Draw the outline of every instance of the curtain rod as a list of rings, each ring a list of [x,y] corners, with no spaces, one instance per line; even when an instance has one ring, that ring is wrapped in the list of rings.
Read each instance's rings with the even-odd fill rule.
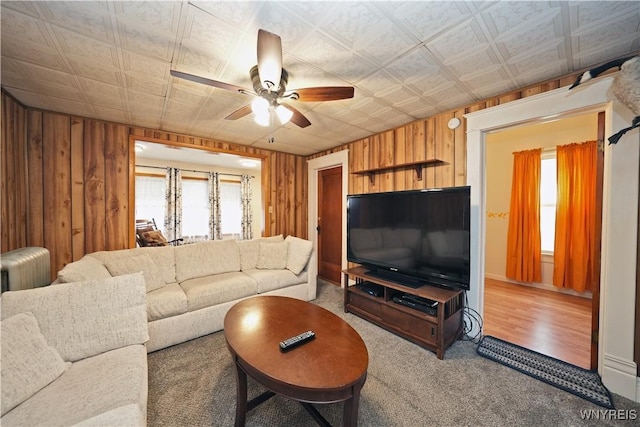
[[[157,166],[141,165],[137,164],[134,166],[139,167],[140,167],[162,169],[166,170],[168,168],[164,167]],[[207,171],[193,170],[177,168],[181,170],[182,171],[188,172],[203,173],[209,173],[212,171]],[[235,174],[219,172],[220,175],[232,176],[236,176],[240,177],[244,174]],[[255,178],[255,176],[251,175],[250,174],[250,178]]]

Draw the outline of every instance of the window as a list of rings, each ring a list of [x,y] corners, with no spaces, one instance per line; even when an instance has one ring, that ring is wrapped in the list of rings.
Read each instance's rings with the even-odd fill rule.
[[[135,219],[142,219],[155,220],[157,228],[164,233],[164,220],[166,208],[165,199],[165,178],[162,176],[151,176],[137,175],[135,179]]]
[[[197,237],[203,239],[208,238],[209,224],[208,185],[208,180],[187,178],[183,177],[182,182],[182,236],[186,238],[192,238]]]
[[[557,200],[556,161],[556,154],[555,150],[542,153],[541,167],[540,192],[540,215],[541,247],[542,253],[551,254],[554,252],[555,228],[556,204]]]
[[[232,181],[220,181],[221,231],[223,238],[233,238],[240,239],[242,235],[241,222],[242,215],[241,196],[241,186],[240,182]]]

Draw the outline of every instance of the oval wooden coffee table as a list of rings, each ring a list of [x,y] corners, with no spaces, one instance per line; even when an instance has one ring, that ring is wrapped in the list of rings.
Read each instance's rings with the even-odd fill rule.
[[[343,421],[345,426],[357,426],[359,394],[365,382],[368,364],[368,353],[365,345],[358,333],[345,321],[322,307],[293,298],[276,296],[257,296],[242,301],[234,305],[225,316],[224,331],[228,347],[235,361],[237,372],[237,401],[235,426],[244,426],[247,412],[277,393],[300,402],[320,425],[328,425],[327,421],[310,403],[327,403],[344,402]],[[314,339],[286,352],[280,352],[279,342],[311,329],[317,335]],[[247,403],[247,374],[269,390]]]

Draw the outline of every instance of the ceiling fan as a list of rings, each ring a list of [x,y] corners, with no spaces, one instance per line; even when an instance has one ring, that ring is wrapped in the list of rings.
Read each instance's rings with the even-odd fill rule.
[[[255,97],[251,103],[242,107],[228,115],[225,119],[234,120],[241,118],[253,112],[257,123],[267,127],[271,122],[272,115],[274,111],[283,125],[289,121],[302,128],[309,126],[311,122],[297,109],[283,101],[320,102],[352,98],[354,94],[354,87],[348,86],[314,87],[291,90],[287,91],[288,73],[282,66],[282,48],[280,36],[259,28],[257,42],[257,65],[251,68],[250,73],[253,87],[253,91],[231,84],[173,70],[169,71],[172,76],[223,89],[237,92]]]

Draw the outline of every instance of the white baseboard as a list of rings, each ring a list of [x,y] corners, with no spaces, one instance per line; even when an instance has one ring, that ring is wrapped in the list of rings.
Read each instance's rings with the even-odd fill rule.
[[[603,366],[601,373],[603,383],[608,389],[613,391],[617,394],[636,402],[640,402],[640,379],[637,375],[637,364],[632,360],[626,360],[610,354],[605,354],[603,358]]]
[[[531,283],[515,281],[511,279],[506,278],[505,276],[488,273],[485,272],[485,277],[488,278],[514,284],[531,287],[533,288],[550,291],[590,299],[592,298],[592,292],[586,292],[580,293],[570,289],[559,288],[549,284],[541,283]]]

